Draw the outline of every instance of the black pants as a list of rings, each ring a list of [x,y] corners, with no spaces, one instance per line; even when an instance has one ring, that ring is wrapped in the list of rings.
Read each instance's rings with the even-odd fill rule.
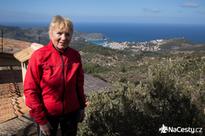
[[[49,122],[52,127],[51,132],[51,136],[55,136],[57,135],[58,127],[60,124],[61,134],[63,136],[76,136],[77,134],[78,116],[79,116],[78,112],[72,112],[74,113],[65,114],[67,115],[57,117],[55,116],[48,116],[47,118]],[[40,130],[38,125],[38,136],[43,136],[42,132]]]

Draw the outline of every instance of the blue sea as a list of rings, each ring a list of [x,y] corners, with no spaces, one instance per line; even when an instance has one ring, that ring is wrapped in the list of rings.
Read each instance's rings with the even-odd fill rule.
[[[108,39],[112,41],[116,41],[121,42],[125,41],[136,42],[140,42],[153,40],[158,39],[182,38],[184,38],[194,43],[205,43],[205,24],[203,25],[195,25],[173,24],[149,24],[127,23],[76,23],[78,22],[74,23],[74,29],[81,32],[101,33]],[[9,23],[6,24],[12,26],[17,26],[25,28],[36,27],[48,27],[48,23],[43,23]],[[100,41],[94,41],[97,42],[102,42]]]
[[[184,38],[194,43],[205,43],[205,25],[197,25],[167,24],[144,24],[124,23],[76,23],[74,26],[77,31],[86,32],[94,32],[101,33],[106,36],[106,37],[112,41],[116,41],[121,42],[123,41],[138,42],[148,41],[158,39],[182,38]]]

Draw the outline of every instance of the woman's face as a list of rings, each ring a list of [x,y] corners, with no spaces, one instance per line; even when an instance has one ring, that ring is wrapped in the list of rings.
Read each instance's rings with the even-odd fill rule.
[[[50,38],[53,43],[53,44],[55,47],[57,49],[61,51],[62,51],[68,47],[72,37],[72,32],[67,30],[54,29],[54,30],[50,32]]]

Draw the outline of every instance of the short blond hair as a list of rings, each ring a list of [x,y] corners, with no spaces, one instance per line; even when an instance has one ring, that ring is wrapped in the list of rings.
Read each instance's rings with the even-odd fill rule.
[[[52,20],[49,27],[49,33],[54,30],[57,29],[69,31],[73,33],[73,25],[72,21],[68,18],[62,17],[64,16],[57,15],[55,16],[53,16]]]

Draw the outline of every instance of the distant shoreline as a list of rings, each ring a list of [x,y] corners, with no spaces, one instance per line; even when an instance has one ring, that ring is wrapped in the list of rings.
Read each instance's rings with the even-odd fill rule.
[[[83,32],[93,33],[94,32],[101,33],[106,37],[112,40],[112,41],[121,42],[127,42],[125,41],[134,42],[141,42],[154,40],[159,39],[172,39],[178,37],[182,37],[194,43],[205,43],[205,37],[204,39],[205,31],[205,25],[191,25],[161,24],[120,24],[122,23],[116,24],[111,23],[109,24],[105,23],[99,24],[91,24],[85,23],[87,24],[77,24],[76,27],[77,30]]]
[[[159,39],[170,39],[178,37],[182,37],[196,44],[205,43],[205,37],[204,39],[205,31],[205,25],[193,25],[171,24],[136,24],[130,23],[75,23],[74,26],[76,31],[90,33],[100,33],[112,41],[121,42],[141,42],[154,40]],[[40,23],[41,22],[38,22],[34,23],[10,23],[4,24],[0,23],[0,25],[18,27],[25,29],[33,28],[38,27],[48,27],[48,24],[44,22]]]

